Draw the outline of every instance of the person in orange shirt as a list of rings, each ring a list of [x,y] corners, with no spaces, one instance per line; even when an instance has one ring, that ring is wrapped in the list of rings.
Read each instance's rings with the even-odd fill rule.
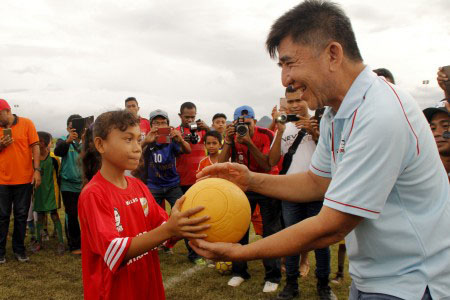
[[[222,135],[218,131],[212,130],[214,131],[209,131],[205,134],[204,139],[205,146],[208,153],[208,156],[207,156],[200,161],[198,166],[197,173],[201,171],[204,168],[218,162],[219,153],[222,143]]]
[[[2,129],[0,132],[0,264],[5,264],[6,244],[12,207],[14,204],[14,229],[13,233],[12,246],[15,258],[20,262],[25,262],[29,260],[25,250],[24,242],[28,212],[30,206],[33,183],[36,189],[40,184],[41,180],[40,171],[40,160],[39,139],[35,127],[31,120],[12,114],[11,108],[6,100],[0,99],[0,126]],[[37,158],[33,161],[32,157]]]

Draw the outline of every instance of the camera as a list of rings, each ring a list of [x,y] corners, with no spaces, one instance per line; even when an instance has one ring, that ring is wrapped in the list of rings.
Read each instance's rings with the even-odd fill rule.
[[[249,128],[248,130],[248,126],[244,121],[244,117],[239,117],[238,121],[235,125],[235,130],[238,135],[243,137],[247,135]]]
[[[200,138],[197,133],[198,129],[198,126],[196,122],[192,122],[194,123],[190,123],[189,126],[190,134],[187,134],[184,139],[192,144],[196,144],[199,142]]]
[[[297,121],[301,120],[300,119],[296,114],[281,114],[281,115],[277,117],[276,121],[283,124],[290,122]]]

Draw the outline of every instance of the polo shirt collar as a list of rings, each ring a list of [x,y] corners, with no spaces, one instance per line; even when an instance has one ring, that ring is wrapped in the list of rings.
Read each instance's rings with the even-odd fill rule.
[[[350,88],[347,92],[344,98],[338,111],[333,118],[338,119],[345,119],[350,118],[354,111],[359,107],[363,100],[367,91],[373,83],[377,77],[377,76],[372,70],[369,66],[366,66],[357,77],[352,84]]]

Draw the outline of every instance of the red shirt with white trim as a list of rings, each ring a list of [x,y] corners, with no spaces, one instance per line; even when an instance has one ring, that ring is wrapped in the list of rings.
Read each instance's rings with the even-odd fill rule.
[[[146,135],[150,132],[151,128],[149,120],[144,118],[140,117],[140,127],[141,133],[145,134]]]
[[[168,219],[167,213],[158,206],[146,186],[137,179],[126,176],[128,184],[127,189],[121,189],[109,182],[98,172],[83,190],[80,196],[78,204],[82,243],[82,273],[85,299],[165,299],[158,256],[156,248],[126,262],[123,260],[134,237],[145,233],[159,226]]]
[[[238,143],[235,137],[236,162],[246,165],[251,171],[260,173],[279,174],[278,166],[274,166],[269,172],[265,171],[257,162],[246,145]],[[259,150],[263,155],[268,155],[270,151],[270,147],[274,138],[274,134],[271,130],[255,126],[254,133],[251,139],[253,143]],[[230,155],[232,155],[232,149],[230,149]]]
[[[193,185],[196,181],[196,175],[198,167],[199,162],[206,156],[206,149],[203,141],[203,137],[206,133],[206,131],[202,130],[197,132],[198,137],[199,135],[199,140],[197,144],[193,144],[189,142],[191,149],[191,153],[187,154],[182,154],[177,157],[176,164],[176,169],[179,174],[180,178],[180,186],[186,186]],[[188,134],[190,134],[189,128],[178,126],[177,130],[181,131],[183,137]]]

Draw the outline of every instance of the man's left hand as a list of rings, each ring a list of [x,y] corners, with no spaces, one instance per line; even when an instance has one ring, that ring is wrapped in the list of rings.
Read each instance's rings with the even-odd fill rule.
[[[211,243],[201,239],[194,239],[189,242],[190,245],[196,253],[203,257],[216,261],[234,261],[239,260],[239,251],[242,247],[242,245],[237,243],[236,244],[219,242],[215,243]]]
[[[180,131],[172,127],[171,128],[170,137],[177,142],[181,142],[183,139],[182,135]]]
[[[37,170],[35,170],[33,174],[32,183],[36,189],[41,185],[41,175],[39,171]]]

